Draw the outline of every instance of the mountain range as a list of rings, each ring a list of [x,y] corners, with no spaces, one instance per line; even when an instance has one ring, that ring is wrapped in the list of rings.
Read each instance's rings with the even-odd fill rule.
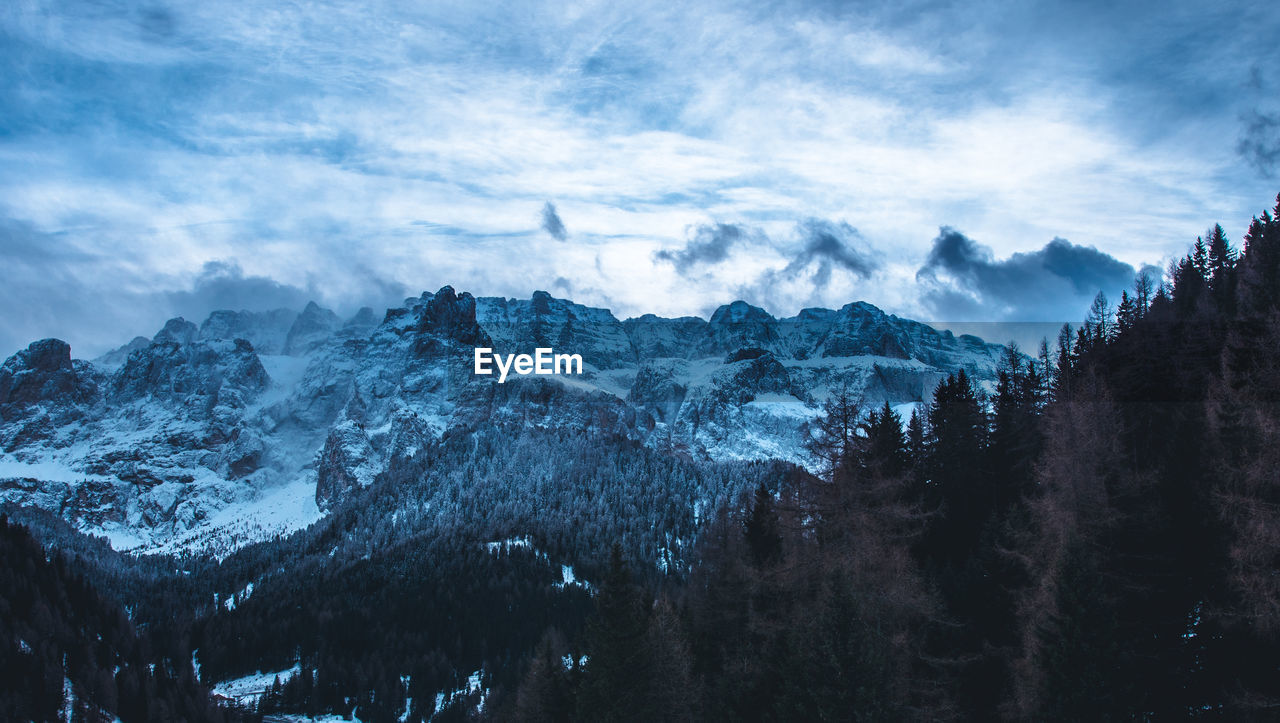
[[[200,324],[173,318],[152,338],[140,337],[94,360],[75,359],[67,342],[44,338],[12,356],[0,367],[0,501],[42,507],[87,533],[108,537],[113,547],[143,552],[197,551],[223,555],[243,545],[304,527],[374,480],[398,460],[412,459],[453,431],[489,423],[623,437],[655,450],[707,461],[780,459],[806,466],[805,427],[831,392],[844,388],[868,406],[888,402],[907,417],[949,373],[962,369],[979,383],[991,383],[1005,347],[894,316],[861,301],[836,310],[813,308],[782,320],[741,300],[722,306],[708,318],[642,316],[619,321],[611,312],[536,292],[528,299],[478,297],[446,287],[377,314],[367,307],[346,319],[311,302],[303,311],[216,311]],[[583,356],[582,375],[509,378],[505,384],[472,373],[473,349],[480,345],[502,353],[528,353],[538,346]]]

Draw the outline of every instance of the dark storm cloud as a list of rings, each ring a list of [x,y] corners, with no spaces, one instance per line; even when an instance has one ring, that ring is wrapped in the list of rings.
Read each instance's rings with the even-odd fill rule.
[[[958,321],[983,319],[1072,320],[1083,316],[1083,308],[1099,290],[1114,297],[1131,285],[1136,272],[1132,266],[1092,247],[1074,245],[1065,239],[1055,238],[1039,250],[1015,254],[1004,260],[996,260],[989,249],[950,227],[943,227],[934,241],[927,260],[915,275],[925,291],[924,301],[939,316]]]
[[[567,230],[554,205],[550,202],[546,202],[541,212],[541,226],[550,236],[559,241],[565,241],[567,238]]]
[[[1244,126],[1244,133],[1238,144],[1237,149],[1241,156],[1266,177],[1273,177],[1280,166],[1280,113],[1272,114],[1261,113],[1255,110],[1249,113],[1243,118]]]
[[[847,293],[847,288],[831,284],[836,271],[841,271],[858,280],[870,279],[881,266],[878,254],[866,244],[857,229],[847,223],[811,218],[797,224],[794,238],[786,243],[773,243],[774,248],[788,260],[785,266],[765,269],[750,282],[733,288],[737,297],[770,309],[797,308],[804,306],[839,305],[845,301],[836,302],[829,294]]]
[[[733,247],[744,239],[749,234],[739,225],[718,223],[714,225],[703,225],[696,228],[693,238],[682,249],[662,249],[654,254],[654,259],[671,262],[679,274],[687,274],[694,266],[715,264],[727,259]]]
[[[305,290],[262,276],[245,276],[240,266],[235,261],[211,261],[205,263],[202,271],[197,277],[191,289],[167,293],[173,308],[182,314],[198,318],[214,310],[238,310],[261,311],[281,308],[300,309],[316,296],[315,290]]]
[[[858,230],[844,222],[835,223],[818,219],[809,219],[799,226],[804,243],[803,249],[791,259],[783,273],[792,277],[816,263],[818,269],[814,276],[815,287],[824,288],[829,282],[833,266],[842,268],[855,276],[865,279],[870,277],[879,265],[870,253],[859,248],[862,240]]]
[[[209,313],[219,310],[265,311],[283,308],[300,311],[311,301],[328,305],[343,313],[367,306],[380,310],[420,291],[395,280],[379,275],[352,258],[346,261],[346,275],[353,289],[337,293],[312,281],[304,288],[261,275],[246,275],[236,259],[207,261],[188,289],[164,292],[166,305],[176,313],[193,318],[203,319]]]

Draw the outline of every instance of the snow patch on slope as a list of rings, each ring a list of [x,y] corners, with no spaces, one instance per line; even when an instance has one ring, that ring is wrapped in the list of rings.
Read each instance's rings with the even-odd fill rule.
[[[258,672],[244,677],[221,682],[214,685],[212,689],[214,695],[235,700],[242,704],[255,704],[270,688],[278,676],[282,685],[295,676],[301,673],[301,664],[296,664],[292,667],[281,671],[269,672]]]
[[[303,529],[317,521],[323,516],[314,500],[314,482],[304,476],[280,486],[264,490],[260,497],[245,500],[224,507],[203,523],[179,536],[165,540],[159,540],[133,548],[133,552],[171,554],[193,549],[205,550],[220,559],[244,545]]]

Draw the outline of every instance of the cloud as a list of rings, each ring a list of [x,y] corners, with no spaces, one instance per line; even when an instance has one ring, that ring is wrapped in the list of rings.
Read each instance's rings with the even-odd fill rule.
[[[210,261],[205,263],[201,271],[196,277],[191,289],[168,292],[167,296],[172,307],[181,314],[199,318],[215,310],[234,310],[263,311],[282,308],[298,310],[317,297],[315,288],[306,290],[279,282],[264,276],[246,276],[236,261]]]
[[[419,292],[398,281],[381,276],[355,261],[349,261],[342,275],[343,286],[339,288],[323,285],[313,277],[302,287],[280,281],[268,275],[246,274],[236,259],[206,261],[187,287],[157,293],[154,305],[172,315],[180,315],[195,320],[201,320],[214,310],[265,311],[279,309],[301,310],[312,301],[331,307],[342,314],[348,314],[363,306],[369,306],[379,311]]]
[[[57,263],[21,263],[22,248],[0,248],[0,275],[9,285],[11,318],[43,316],[51,298],[94,298],[96,306],[123,304],[109,323],[104,309],[76,306],[28,330],[50,334],[88,313],[120,341],[140,332],[136,314],[163,315],[176,300],[225,305],[235,283],[251,302],[311,289],[328,305],[451,284],[478,293],[524,296],[562,276],[582,301],[612,299],[616,313],[696,314],[771,272],[778,302],[835,305],[860,297],[899,313],[922,313],[912,278],[939,223],[965,228],[1007,258],[1020,240],[1065,236],[1131,262],[1177,255],[1209,222],[1242,223],[1274,199],[1275,187],[1249,165],[1272,164],[1275,128],[1265,119],[1237,153],[1241,118],[1276,118],[1260,69],[1280,64],[1277,18],[1249,2],[1091,5],[1032,0],[1016,10],[914,1],[908,13],[891,3],[684,3],[437,3],[352,5],[326,0],[284,6],[253,0],[179,4],[102,0],[89,13],[53,0],[27,0],[0,14],[0,129],[0,215],[26,219],[54,251]],[[794,220],[810,217],[855,220],[859,232],[798,233]],[[733,239],[691,230],[708,219],[729,219],[762,235]],[[240,280],[229,272],[195,286],[210,259],[239,259]],[[573,209],[573,245],[554,203]]]
[[[73,234],[42,231],[28,221],[0,217],[0,310],[0,359],[36,340],[53,336],[70,342],[77,357],[94,356],[128,340],[129,336],[120,337],[126,329],[150,335],[163,321],[163,311],[157,312],[155,299],[148,290],[148,280],[122,255],[101,254],[80,247]]]
[[[683,248],[660,250],[654,253],[654,259],[670,262],[678,273],[686,276],[695,266],[716,264],[727,259],[734,245],[743,240],[748,233],[743,227],[733,224],[717,223],[713,225],[701,225],[696,227],[693,238],[688,241]]]
[[[818,219],[808,219],[799,226],[804,243],[803,249],[791,259],[783,273],[794,277],[816,262],[817,270],[813,277],[816,288],[824,288],[830,282],[832,266],[841,268],[853,275],[865,279],[869,278],[880,264],[870,252],[856,247],[862,245],[862,239],[857,229],[845,222],[836,223]]]
[[[870,291],[891,287],[895,295],[902,292],[901,285],[889,282],[874,287],[866,283],[878,274],[883,267],[879,254],[866,243],[856,228],[846,222],[809,218],[781,229],[772,239],[759,229],[737,226],[756,243],[742,245],[743,251],[734,253],[732,262],[719,280],[720,294],[706,307],[713,309],[731,299],[742,299],[781,315],[796,313],[802,308],[816,306],[837,307],[855,300],[867,300]],[[872,299],[886,305],[884,294]],[[891,305],[896,306],[900,298],[895,296]]]
[[[206,261],[195,274],[161,273],[143,263],[121,243],[113,254],[86,247],[77,233],[43,231],[29,221],[0,216],[0,307],[9,313],[0,314],[0,360],[37,339],[55,337],[71,342],[76,358],[92,358],[137,336],[150,336],[168,319],[178,315],[199,322],[214,310],[267,310],[277,308],[301,309],[311,299],[348,315],[364,304],[379,310],[399,302],[408,294],[406,285],[372,271],[348,255],[338,285],[317,280],[300,287],[261,273],[246,273],[236,259]]]
[[[561,218],[558,214],[555,205],[548,201],[543,207],[541,213],[541,228],[547,232],[552,238],[562,242],[567,239],[567,230]]]
[[[1037,251],[1015,253],[1005,260],[996,260],[991,250],[950,227],[942,227],[923,266],[916,272],[916,280],[921,284],[926,306],[942,320],[952,321],[1009,320],[1038,321],[1077,320],[1098,290],[1114,297],[1132,284],[1135,272],[1132,266],[1092,247],[1076,245],[1062,238],[1055,238]]]
[[[1255,110],[1247,114],[1243,119],[1245,126],[1244,133],[1237,146],[1237,151],[1256,169],[1267,178],[1273,178],[1280,165],[1280,113],[1272,114],[1263,113]]]

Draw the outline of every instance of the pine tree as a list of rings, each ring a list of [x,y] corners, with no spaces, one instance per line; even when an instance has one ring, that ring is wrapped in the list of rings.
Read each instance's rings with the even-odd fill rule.
[[[1240,310],[1248,317],[1260,316],[1264,310],[1274,308],[1280,300],[1280,196],[1278,196],[1274,213],[1263,212],[1260,216],[1253,219],[1244,240],[1245,248],[1239,263],[1239,284]]]
[[[1197,237],[1193,250],[1189,258],[1192,270],[1198,275],[1201,280],[1206,281],[1210,278],[1209,254],[1203,238]]]
[[[1090,562],[1084,552],[1074,547],[1066,554],[1055,589],[1056,595],[1052,612],[1043,626],[1038,629],[1037,665],[1042,671],[1037,692],[1035,719],[1049,721],[1115,720],[1131,697],[1131,691],[1117,690],[1117,682],[1124,680],[1118,665],[1123,636],[1111,611],[1106,589],[1099,579],[1100,571],[1089,566]]]
[[[1223,280],[1228,272],[1233,269],[1236,261],[1236,253],[1226,238],[1224,228],[1219,224],[1213,227],[1208,233],[1209,240],[1207,247],[1207,269],[1211,283]]]
[[[1184,318],[1188,317],[1197,309],[1207,285],[1208,262],[1207,253],[1202,240],[1198,240],[1197,253],[1185,257],[1172,265],[1170,275],[1172,282],[1172,296],[1178,315]]]
[[[774,504],[773,496],[762,482],[756,489],[750,515],[744,523],[744,533],[753,562],[758,567],[764,567],[775,562],[780,558],[782,550],[782,540],[779,530],[779,520]]]
[[[1034,464],[1038,458],[1041,446],[1038,418],[1042,401],[1042,382],[1033,362],[1024,364],[1023,359],[1016,346],[1011,344],[1007,349],[998,372],[997,386],[993,404],[992,425],[990,443],[991,471],[995,480],[996,508],[1002,510],[1019,499],[1030,489]]]
[[[1123,333],[1131,329],[1138,319],[1140,314],[1138,306],[1134,300],[1130,298],[1127,292],[1122,292],[1121,300],[1117,308],[1116,317],[1118,333]]]
[[[913,466],[919,466],[923,464],[927,455],[927,433],[924,426],[924,416],[917,410],[913,409],[907,427],[906,439],[908,451]]]
[[[893,668],[887,640],[878,634],[874,618],[861,609],[850,581],[837,573],[826,585],[817,607],[792,627],[785,686],[773,717],[779,720],[893,720],[904,713],[893,704],[894,687],[901,682],[893,679]]]
[[[934,400],[929,409],[930,451],[930,477],[940,493],[942,508],[941,518],[933,520],[928,538],[933,555],[940,559],[959,560],[969,555],[977,544],[979,532],[985,524],[994,499],[994,491],[985,465],[988,422],[977,393],[963,368],[939,384],[934,393]]]
[[[908,503],[921,512],[927,512],[936,508],[937,504],[931,504],[928,486],[929,461],[928,434],[925,428],[924,415],[914,408],[907,424],[906,443],[910,474],[906,493]]]
[[[596,613],[588,628],[588,660],[580,700],[580,713],[585,719],[597,721],[653,721],[655,712],[651,683],[654,673],[647,651],[645,638],[648,619],[648,610],[641,589],[633,582],[619,543],[612,546],[609,566],[596,599]]]
[[[553,628],[545,634],[535,653],[529,669],[518,691],[515,705],[518,720],[534,723],[564,723],[572,719],[574,707],[576,660],[568,668],[563,661],[567,653],[567,647],[561,634]]]
[[[1056,380],[1056,373],[1047,338],[1042,338],[1039,345],[1037,356],[1041,366],[1042,373],[1041,377],[1042,387],[1042,391],[1047,394],[1051,391]]]
[[[1058,335],[1057,342],[1055,382],[1053,389],[1053,398],[1064,401],[1069,399],[1072,379],[1074,374],[1074,366],[1075,351],[1072,338],[1073,334],[1071,324],[1064,324]]]
[[[823,403],[823,411],[807,428],[806,450],[820,461],[828,475],[834,475],[841,465],[853,458],[853,452],[859,443],[860,405],[845,384],[841,384]]]
[[[905,473],[908,463],[907,441],[902,428],[902,418],[894,411],[886,399],[880,411],[871,413],[864,427],[865,435],[861,464],[864,470],[871,475],[882,477],[897,477]]]
[[[1220,311],[1229,314],[1234,313],[1235,291],[1235,275],[1236,253],[1226,238],[1221,225],[1215,225],[1208,233],[1209,238],[1207,256],[1208,274],[1208,286],[1216,305]]]
[[[666,599],[658,601],[649,617],[645,639],[646,655],[651,661],[654,677],[652,683],[653,715],[651,719],[681,723],[686,723],[696,720],[697,696],[691,670],[691,657],[678,615]]]

